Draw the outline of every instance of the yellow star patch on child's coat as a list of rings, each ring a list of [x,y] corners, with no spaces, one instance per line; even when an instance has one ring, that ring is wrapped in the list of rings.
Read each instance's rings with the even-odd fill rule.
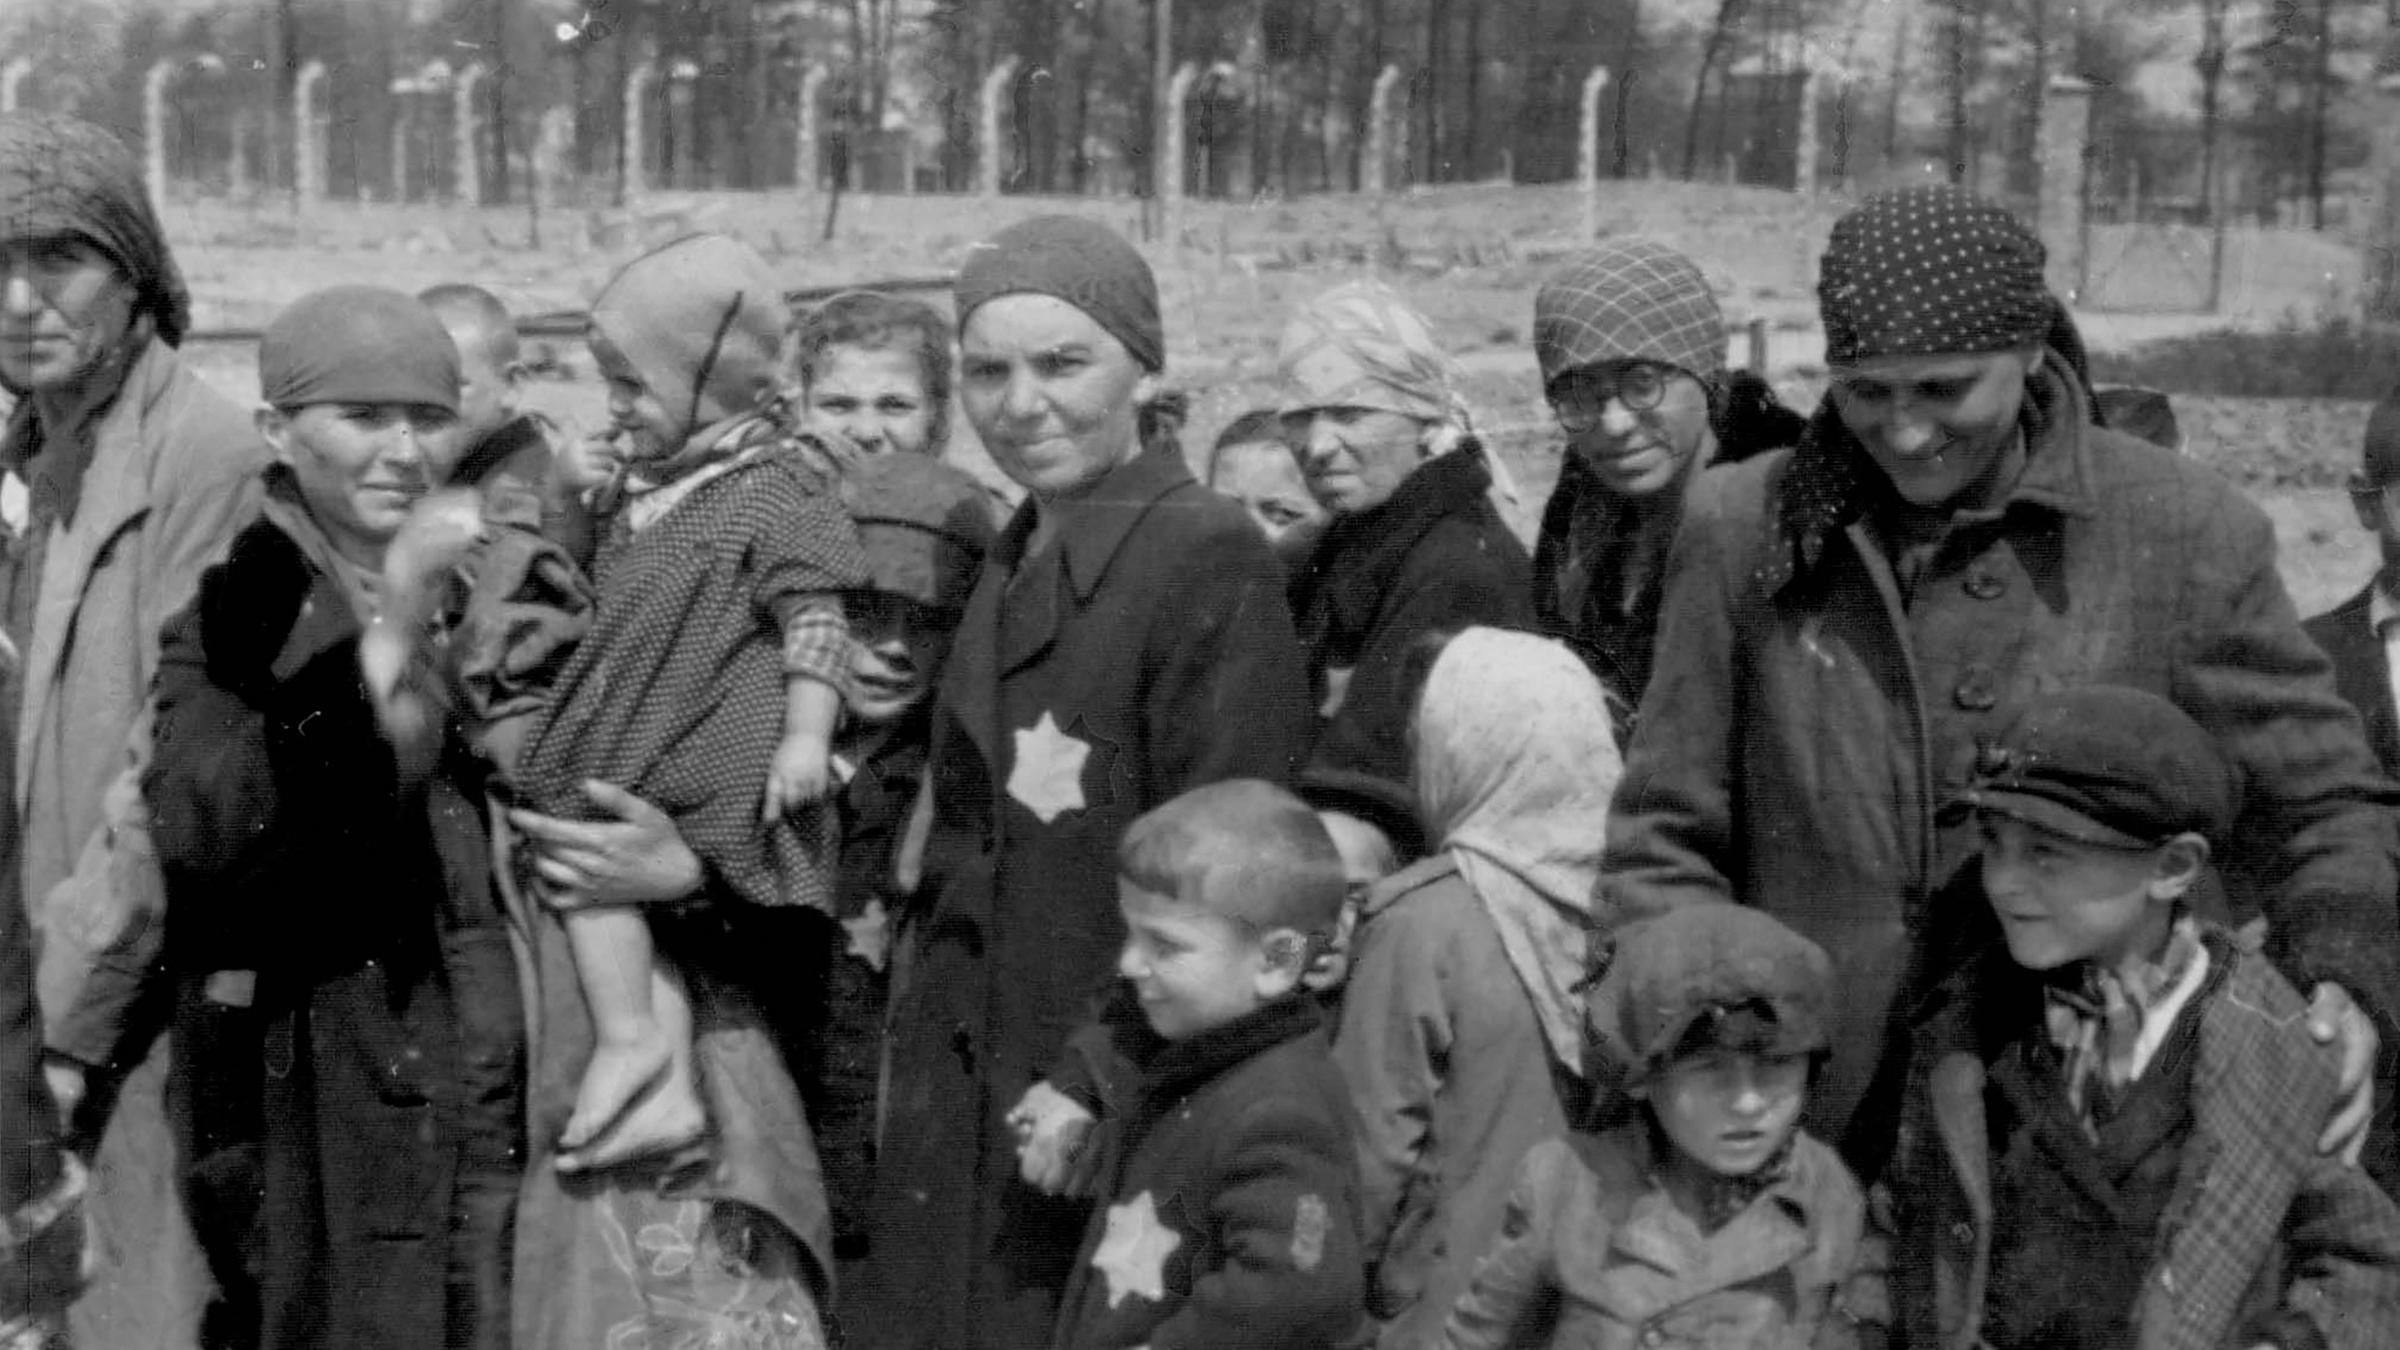
[[[858,957],[879,973],[886,968],[890,944],[890,916],[879,896],[871,900],[859,915],[840,921],[847,934],[845,955]]]
[[[1181,1235],[1160,1222],[1151,1192],[1144,1190],[1131,1201],[1109,1207],[1103,1239],[1091,1260],[1092,1266],[1103,1274],[1108,1284],[1108,1306],[1114,1310],[1129,1294],[1156,1301],[1164,1296],[1163,1268],[1167,1259],[1181,1243]]]
[[[1033,727],[1014,731],[1014,763],[1007,784],[1007,791],[1046,825],[1065,812],[1085,809],[1086,803],[1081,778],[1092,746],[1060,729],[1051,713],[1045,709]]]

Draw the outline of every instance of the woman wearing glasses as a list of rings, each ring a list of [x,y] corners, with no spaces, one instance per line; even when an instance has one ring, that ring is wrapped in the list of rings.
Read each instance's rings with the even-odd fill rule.
[[[1544,629],[1570,642],[1608,689],[1621,736],[1648,680],[1667,557],[1689,484],[1703,465],[1740,459],[1796,441],[1805,419],[1781,407],[1756,375],[1725,370],[1726,325],[1710,287],[1695,263],[1659,242],[1636,238],[1612,242],[1579,257],[1543,284],[1535,298],[1534,341],[1548,399],[1568,442],[1557,484],[1545,509],[1533,559],[1534,603]]]
[[[1381,282],[1357,282],[1335,287],[1303,305],[1285,328],[1279,354],[1287,437],[1298,451],[1309,490],[1332,517],[1293,586],[1293,602],[1320,721],[1303,782],[1353,866],[1381,851],[1389,862],[1418,852],[1405,730],[1412,693],[1404,674],[1404,657],[1419,640],[1473,626],[1532,628],[1529,560],[1490,500],[1494,471],[1453,387],[1450,366],[1420,314]]]

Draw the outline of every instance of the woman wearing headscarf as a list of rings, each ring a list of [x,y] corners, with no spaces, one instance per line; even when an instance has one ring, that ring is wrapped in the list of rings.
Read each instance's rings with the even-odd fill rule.
[[[191,1345],[208,1280],[169,1181],[161,1088],[166,1065],[154,1018],[136,1015],[139,965],[125,955],[159,919],[160,891],[142,840],[128,757],[147,750],[140,718],[157,663],[160,625],[189,600],[198,577],[256,506],[257,471],[265,456],[247,414],[192,373],[177,351],[190,319],[189,298],[133,158],[107,131],[65,116],[17,112],[0,117],[0,380],[17,398],[0,439],[0,466],[26,487],[24,511],[0,513],[0,629],[6,644],[0,714],[16,721],[12,809],[20,814],[16,875],[40,940],[39,995],[48,1023],[51,1077],[68,1103],[83,1098],[88,1076],[114,1106],[107,1119],[77,1122],[100,1135],[88,1211],[101,1261],[73,1319],[78,1340],[99,1346]]]
[[[1386,1348],[1430,1346],[1501,1225],[1518,1162],[1536,1142],[1564,1135],[1586,1102],[1580,985],[1595,927],[1591,907],[1607,803],[1622,768],[1600,685],[1563,643],[1531,634],[1475,627],[1443,643],[1426,672],[1414,713],[1413,760],[1418,817],[1433,854],[1376,885],[1364,899],[1334,1052],[1358,1107],[1365,1252],[1370,1263],[1369,1305]]]
[[[1346,852],[1388,850],[1403,861],[1417,852],[1405,735],[1410,692],[1401,677],[1404,653],[1421,638],[1476,624],[1527,629],[1534,624],[1527,555],[1490,500],[1493,458],[1474,434],[1449,361],[1414,308],[1380,281],[1339,285],[1304,304],[1286,325],[1279,352],[1286,421],[1311,491],[1332,517],[1293,584],[1293,601],[1319,721],[1302,783]]]
[[[1679,904],[1736,900],[1766,909],[1834,953],[1847,995],[1809,1121],[1871,1176],[1888,1149],[1891,1111],[1862,1099],[1904,998],[1952,969],[1986,907],[1975,892],[1973,825],[1936,813],[1969,780],[1983,739],[2020,699],[2064,685],[2103,682],[2146,689],[2174,701],[2215,735],[2246,784],[2234,851],[2252,858],[2272,956],[2313,997],[2319,1038],[2341,1044],[2348,1101],[2322,1144],[2352,1145],[2362,1136],[2376,1033],[2358,1007],[2383,1015],[2394,994],[2394,802],[2321,654],[2302,632],[2276,571],[2271,523],[2234,488],[2169,451],[2093,426],[2085,392],[2044,338],[2054,317],[2039,240],[1997,205],[1953,188],[1925,188],[1875,196],[1835,224],[1818,287],[1833,385],[1799,446],[1704,477],[1694,488],[1671,559],[1654,671],[1608,828],[1606,899],[1628,918]]]
[[[896,947],[889,1076],[878,1170],[872,1282],[849,1329],[876,1346],[1017,1347],[1047,1343],[1056,1299],[1079,1244],[1088,1201],[1051,1199],[1022,1182],[1010,1114],[1031,1089],[1045,1119],[1062,1123],[1094,1102],[1093,1067],[1061,1058],[1070,1033],[1094,1012],[1111,984],[1123,929],[1117,912],[1116,841],[1135,816],[1196,785],[1239,776],[1289,783],[1308,735],[1307,695],[1278,565],[1242,510],[1193,481],[1174,438],[1180,415],[1158,390],[1166,352],[1154,276],[1130,244],[1091,221],[1051,215],[1018,223],[972,249],[956,283],[962,407],[992,457],[1028,494],[988,556],[939,686],[928,794],[931,838]]]
[[[1629,237],[1589,250],[1544,281],[1534,301],[1534,343],[1548,401],[1567,441],[1558,480],[1545,508],[1533,557],[1534,604],[1544,629],[1570,641],[1608,688],[1621,720],[1637,706],[1648,679],[1668,552],[1691,480],[1708,464],[1737,461],[1794,442],[1805,419],[1784,409],[1757,375],[1726,369],[1727,328],[1713,291],[1696,263],[1660,242]]]

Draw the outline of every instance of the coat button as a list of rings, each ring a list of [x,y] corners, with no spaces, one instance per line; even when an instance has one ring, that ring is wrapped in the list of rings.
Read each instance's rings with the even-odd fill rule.
[[[1988,600],[1998,598],[2006,592],[2007,587],[2005,579],[1991,572],[1975,571],[1966,576],[1961,585],[1966,594],[1975,599]]]
[[[1954,701],[1960,709],[1972,712],[1989,711],[1998,704],[1998,694],[1989,671],[1976,670],[1968,673],[1954,689]]]
[[[1974,1228],[1968,1223],[1962,1221],[1954,1224],[1951,1230],[1951,1235],[1955,1243],[1962,1247],[1972,1247],[1974,1240]]]
[[[1665,1332],[1656,1325],[1650,1325],[1643,1330],[1642,1339],[1643,1344],[1651,1346],[1658,1346],[1665,1343]]]

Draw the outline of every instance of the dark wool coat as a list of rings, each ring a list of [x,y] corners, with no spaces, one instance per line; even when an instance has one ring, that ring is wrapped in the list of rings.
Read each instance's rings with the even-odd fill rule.
[[[1323,533],[1291,592],[1320,721],[1303,780],[1320,801],[1375,818],[1407,846],[1415,834],[1406,729],[1413,714],[1410,653],[1425,638],[1475,625],[1529,630],[1535,625],[1527,554],[1487,500],[1490,478],[1481,447],[1469,445],[1424,462],[1379,507],[1335,519]]]
[[[1635,500],[1613,492],[1570,446],[1561,452],[1559,477],[1545,505],[1532,558],[1533,602],[1542,630],[1570,642],[1618,704],[1621,738],[1649,682],[1670,540],[1699,465],[1652,499]],[[1718,443],[1713,463],[1729,465],[1796,442],[1806,419],[1782,406],[1755,375],[1735,371],[1726,399],[1734,406],[1713,421]]]
[[[2331,660],[2337,690],[2361,714],[2370,746],[2387,775],[2400,776],[2400,710],[2395,709],[2390,679],[2390,664],[2382,637],[2375,629],[2369,613],[2375,588],[2372,583],[2335,608],[2306,621],[2303,628]]]
[[[1355,1342],[1363,1333],[1363,1264],[1350,1098],[1328,1050],[1323,1013],[1313,999],[1289,999],[1174,1044],[1144,1033],[1135,1057],[1141,1080],[1122,1122],[1120,1166],[1103,1191],[1060,1308],[1055,1350],[1106,1350],[1241,1347],[1245,1350],[1323,1350]]]
[[[441,1320],[460,1192],[475,1173],[514,1189],[513,1135],[521,1115],[522,1013],[489,871],[479,779],[453,756],[422,794],[403,794],[357,669],[357,622],[312,525],[289,496],[270,496],[264,516],[238,535],[226,561],[205,574],[193,607],[167,626],[157,688],[156,753],[144,783],[168,894],[167,962],[177,987],[178,1169],[221,1285],[218,1318],[257,1319],[256,1344],[268,1347],[421,1346]],[[473,1253],[478,1285],[504,1289],[504,1246]],[[478,1308],[474,1335],[505,1331],[506,1307]]]
[[[1056,547],[1026,558],[1035,507],[1027,502],[995,545],[960,627],[937,700],[932,775],[935,818],[924,881],[896,948],[889,1088],[878,1168],[871,1288],[854,1334],[874,1345],[1020,1348],[1046,1340],[1087,1205],[1045,1200],[1021,1184],[1005,1112],[1050,1069],[1073,1029],[1087,1020],[1109,987],[1123,933],[1117,910],[1115,847],[1137,815],[1192,787],[1237,776],[1289,783],[1309,733],[1305,679],[1276,561],[1241,510],[1195,483],[1174,452],[1149,451],[1120,467],[1084,496],[1061,504]]]
[[[1970,881],[1971,821],[1936,826],[1936,809],[1966,783],[1982,738],[2023,698],[2060,687],[2106,681],[2169,697],[2213,733],[2245,785],[2239,825],[2219,850],[2256,886],[2271,928],[2268,952],[2302,988],[2331,979],[2375,1009],[2390,1006],[2394,981],[2395,797],[2373,765],[2355,714],[2335,692],[2326,658],[2302,632],[2276,571],[2270,521],[2229,483],[2169,451],[2088,425],[2080,393],[2045,365],[2033,383],[2029,462],[2003,506],[1963,517],[1919,577],[1909,607],[1868,521],[1840,518],[1827,458],[1865,454],[1822,412],[1802,448],[1703,475],[1675,546],[1654,674],[1611,811],[1604,897],[1626,916],[1702,901],[1735,900],[1765,909],[1832,952],[1844,990],[1829,1068],[1810,1103],[1812,1130],[1839,1140],[1877,1064],[1888,1015],[1919,962],[1935,980],[1989,913]],[[1845,1150],[1870,1177],[1888,1137],[1888,1112],[1872,1111]]]
[[[2193,1123],[2135,1311],[2138,1350],[2247,1350],[2263,1328],[2292,1323],[2278,1338],[2291,1348],[2313,1330],[2326,1350],[2366,1350],[2400,1344],[2400,1211],[2362,1172],[2316,1152],[2314,1141],[2337,1097],[2333,1057],[2305,1031],[2305,999],[2259,956],[2216,938],[2209,953],[2235,964],[2199,1009],[2198,1057],[2192,1082]],[[1907,1084],[1898,1145],[1877,1211],[1894,1215],[1893,1296],[1896,1342],[1913,1350],[1972,1350],[1978,1339],[1993,1238],[1992,1173],[1995,1162],[1986,1109],[1987,1066],[2038,1019],[2041,996],[2000,950],[1952,978],[1920,1008],[1908,1033]]]

